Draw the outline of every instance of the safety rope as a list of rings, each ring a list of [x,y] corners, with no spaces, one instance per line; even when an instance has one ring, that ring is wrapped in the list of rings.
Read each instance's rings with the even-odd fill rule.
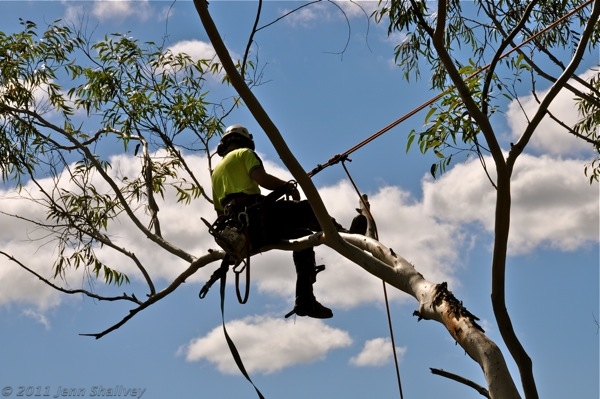
[[[347,159],[349,155],[386,133],[393,128],[437,101],[449,92],[453,88],[449,88],[410,111],[396,120],[357,144],[343,153],[335,155],[323,164],[319,164],[312,170],[308,173],[308,177],[312,177],[322,170],[330,166]],[[546,27],[536,34],[532,36],[519,45],[502,54],[499,58],[499,60],[509,55],[553,28],[560,23],[569,18],[574,14],[591,4],[594,0],[589,0],[577,7],[567,14]],[[490,63],[483,66],[466,77],[465,81],[488,69],[492,65]]]
[[[396,373],[400,399],[403,399],[403,393],[398,359],[396,351],[395,336],[393,329],[387,289],[386,282],[382,280],[382,283],[386,308],[388,324],[389,328]],[[362,208],[368,213],[368,216],[373,226],[373,238],[377,240],[379,239],[375,220],[370,210],[369,204],[367,203],[365,198],[361,193],[345,164],[346,159],[342,159],[341,163],[343,167],[363,206]]]

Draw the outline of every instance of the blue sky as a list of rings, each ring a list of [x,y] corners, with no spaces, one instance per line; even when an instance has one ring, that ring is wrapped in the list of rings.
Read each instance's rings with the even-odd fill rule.
[[[98,341],[78,334],[98,332],[119,321],[129,310],[128,304],[104,303],[81,297],[59,295],[5,259],[0,259],[0,358],[2,362],[0,388],[11,386],[16,397],[20,386],[49,388],[52,397],[60,387],[86,389],[86,398],[92,395],[92,387],[145,389],[143,399],[256,397],[253,389],[236,370],[222,333],[217,286],[200,302],[197,293],[216,265],[194,275],[175,293],[136,316],[123,327]],[[590,186],[582,171],[591,153],[550,121],[545,121],[515,168],[513,183],[513,210],[507,274],[507,305],[517,333],[532,358],[541,398],[598,398],[599,243],[598,185]],[[310,6],[260,32],[254,40],[266,82],[254,91],[284,136],[293,152],[307,171],[346,150],[437,94],[428,89],[426,68],[421,82],[404,83],[401,71],[393,65],[393,47],[402,38],[388,38],[385,28],[368,22],[360,9],[343,1],[350,27],[338,8],[326,3]],[[253,380],[267,398],[398,398],[381,282],[326,248],[316,248],[318,261],[327,265],[314,288],[320,301],[334,310],[333,320],[283,319],[293,302],[294,273],[290,253],[272,252],[253,258],[251,295],[247,305],[238,305],[231,283],[227,292],[226,321]],[[410,261],[432,282],[448,281],[450,289],[481,322],[486,334],[503,348],[490,305],[490,267],[494,193],[478,162],[472,159],[457,164],[435,181],[428,175],[432,157],[405,151],[408,131],[422,127],[423,112],[353,154],[348,166],[361,189],[369,194],[382,242]],[[19,30],[18,17],[44,24],[60,18],[77,20],[77,15],[86,15],[98,38],[113,32],[126,32],[142,41],[167,39],[169,47],[200,57],[212,55],[192,2],[117,2],[1,1],[2,32]],[[481,371],[438,323],[418,320],[411,315],[417,305],[412,297],[390,290],[391,310],[405,398],[480,397],[475,391],[431,374],[429,367],[447,370],[485,384]],[[199,219],[214,217],[209,204],[197,202],[183,209],[168,197],[161,206],[165,236],[198,257],[216,246]],[[255,2],[211,1],[210,9],[232,55],[242,55],[253,20]],[[21,257],[46,276],[50,274],[52,246],[27,241],[34,231],[19,221],[1,217],[0,247]],[[358,202],[340,166],[330,167],[313,178],[332,216],[348,226]],[[184,263],[155,249],[125,221],[114,232],[129,249],[136,251],[163,287],[186,267]],[[227,121],[249,126],[268,170],[283,177],[290,175],[248,111],[240,108]],[[518,137],[524,122],[520,106],[508,102],[495,125],[504,146]],[[0,211],[42,214],[26,201],[9,200],[14,193],[2,189]],[[301,3],[269,1],[264,4],[264,21],[271,21]],[[559,97],[552,109],[565,121],[577,118],[569,94]],[[121,171],[136,170],[139,160],[119,153],[115,147],[113,162]],[[531,113],[535,105],[525,86],[520,99],[522,108]],[[198,171],[206,168],[206,159],[194,154],[188,158]],[[599,58],[591,55],[579,72],[583,77]],[[84,284],[81,275],[74,274],[68,282],[72,288]],[[218,95],[229,93],[214,81],[207,84]],[[135,278],[127,291],[141,289],[141,282]],[[517,380],[516,369],[506,350],[505,357]],[[361,2],[367,11],[377,2]]]

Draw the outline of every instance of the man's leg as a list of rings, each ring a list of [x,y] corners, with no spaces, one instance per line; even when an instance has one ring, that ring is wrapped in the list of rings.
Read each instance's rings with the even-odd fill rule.
[[[313,293],[313,285],[316,281],[316,275],[318,271],[315,260],[315,254],[312,248],[299,251],[294,251],[293,257],[297,275],[296,286],[296,296],[294,309],[285,316],[288,317],[295,313],[299,316],[306,316],[321,319],[331,318],[334,315],[330,309],[320,304],[316,299]]]
[[[310,235],[314,231],[319,231],[319,225],[307,201],[278,201],[265,210],[268,234],[273,243],[276,239],[293,239]],[[333,317],[332,310],[320,304],[315,298],[313,292],[313,285],[316,280],[316,275],[318,271],[315,260],[315,255],[313,247],[299,251],[293,251],[293,258],[297,276],[296,285],[296,296],[294,309],[285,316],[289,317],[293,314],[323,319]]]

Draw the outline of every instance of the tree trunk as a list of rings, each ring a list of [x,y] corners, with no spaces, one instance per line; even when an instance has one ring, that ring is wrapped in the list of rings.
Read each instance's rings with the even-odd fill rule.
[[[454,339],[481,367],[485,376],[491,399],[516,399],[520,397],[501,352],[495,343],[488,338],[477,322],[477,318],[465,309],[447,288],[447,283],[435,284],[427,281],[410,263],[376,240],[359,235],[337,233],[315,186],[292,154],[276,127],[246,84],[233,63],[208,10],[208,3],[204,0],[193,0],[203,25],[232,84],[248,108],[267,135],[283,162],[303,189],[323,229],[322,233],[294,241],[291,245],[297,248],[298,245],[310,246],[325,244],[390,285],[414,297],[419,303],[418,310],[413,313],[421,319],[434,320],[443,324]]]

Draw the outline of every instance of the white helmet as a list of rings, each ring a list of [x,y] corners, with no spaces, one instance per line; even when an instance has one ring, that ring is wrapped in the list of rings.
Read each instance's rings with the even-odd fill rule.
[[[234,140],[240,140],[243,144],[243,146],[254,150],[255,146],[252,135],[244,125],[235,124],[226,128],[224,133],[221,138],[220,142],[217,148],[218,155],[223,156],[226,154],[226,150],[229,143]]]
[[[254,140],[252,135],[245,126],[237,124],[235,124],[226,128],[226,130],[224,134],[223,135],[222,139],[231,134],[237,134],[242,136],[250,140]]]

